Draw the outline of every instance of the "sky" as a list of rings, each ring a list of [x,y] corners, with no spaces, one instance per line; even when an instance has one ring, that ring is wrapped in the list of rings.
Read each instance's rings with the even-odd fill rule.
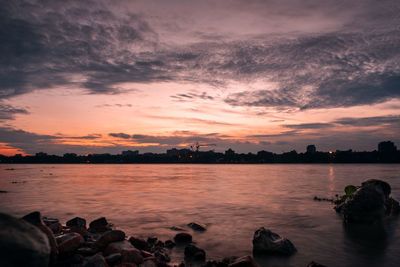
[[[0,0],[0,155],[47,153],[61,155],[65,153],[119,153],[124,150],[161,153],[173,147],[188,148],[197,141],[202,146],[200,150],[224,151],[230,148],[242,153],[264,150],[280,153],[295,150],[303,153],[308,144],[315,144],[319,151],[340,150],[373,151],[380,141],[391,140],[400,147],[400,1],[396,0],[228,0],[224,1],[132,0],[61,1],[43,0]]]

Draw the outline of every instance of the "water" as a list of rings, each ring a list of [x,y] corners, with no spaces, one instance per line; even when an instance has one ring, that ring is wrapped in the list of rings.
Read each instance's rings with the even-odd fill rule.
[[[88,221],[103,216],[130,235],[141,237],[156,235],[162,240],[172,239],[176,232],[170,229],[173,225],[184,228],[192,234],[197,245],[206,250],[208,259],[220,259],[226,256],[240,256],[251,254],[253,232],[262,226],[290,239],[299,250],[290,258],[273,257],[256,259],[261,266],[305,266],[312,260],[330,266],[400,266],[400,231],[396,230],[400,220],[388,220],[382,233],[375,237],[358,233],[361,229],[345,230],[341,218],[333,211],[331,203],[314,201],[313,196],[330,197],[341,192],[347,184],[359,185],[364,179],[379,178],[392,184],[392,196],[400,200],[400,165],[316,165],[162,165],[152,164],[148,165],[0,165],[0,190],[10,191],[0,195],[0,211],[22,216],[38,209],[45,216],[59,218],[63,223],[76,216],[84,217]],[[203,233],[194,232],[184,225],[193,221],[206,224],[209,229]],[[183,247],[172,250],[173,261],[179,263],[183,255]]]

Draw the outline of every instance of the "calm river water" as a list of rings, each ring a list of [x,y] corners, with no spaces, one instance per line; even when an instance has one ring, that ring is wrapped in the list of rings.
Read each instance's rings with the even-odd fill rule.
[[[345,229],[340,218],[335,212],[330,203],[313,201],[313,196],[330,197],[340,193],[347,184],[359,185],[365,179],[376,178],[383,179],[391,184],[393,197],[400,201],[400,165],[350,164],[346,165],[197,165],[148,165],[0,165],[0,190],[10,191],[0,195],[0,211],[22,216],[37,209],[45,216],[59,218],[63,223],[76,216],[84,217],[88,221],[103,216],[130,235],[144,237],[155,235],[164,241],[172,238],[177,233],[169,228],[176,226],[185,228],[193,237],[198,246],[206,250],[208,259],[220,259],[226,256],[240,256],[251,254],[253,232],[262,226],[290,239],[299,251],[291,258],[255,258],[261,266],[305,266],[312,260],[330,266],[400,266],[400,218],[387,221],[383,232],[377,236],[373,234],[367,235]],[[209,227],[205,233],[194,232],[184,225],[193,221],[205,224]],[[179,262],[183,255],[183,248],[172,250],[173,262]]]

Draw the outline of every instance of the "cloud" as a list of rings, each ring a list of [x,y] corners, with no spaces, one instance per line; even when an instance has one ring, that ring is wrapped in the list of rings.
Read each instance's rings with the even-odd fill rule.
[[[322,129],[332,127],[335,125],[331,123],[304,123],[302,124],[292,124],[284,125],[284,127],[295,129],[303,130],[304,129]]]
[[[123,133],[109,133],[109,136],[119,138],[126,139],[130,139],[131,137],[131,135]]]
[[[17,108],[10,105],[0,103],[0,121],[9,120],[13,120],[16,114],[29,114],[28,110],[27,110],[23,108]]]
[[[375,126],[385,126],[383,125],[391,126],[395,126],[400,127],[400,115],[394,115],[392,116],[381,116],[371,117],[353,118],[349,117],[345,118],[341,118],[334,121],[335,123],[340,124],[346,126],[362,127]]]
[[[172,98],[178,101],[183,102],[190,101],[198,99],[203,100],[214,100],[214,97],[209,95],[207,92],[198,93],[194,92],[190,92],[188,93],[182,93],[170,96]]]

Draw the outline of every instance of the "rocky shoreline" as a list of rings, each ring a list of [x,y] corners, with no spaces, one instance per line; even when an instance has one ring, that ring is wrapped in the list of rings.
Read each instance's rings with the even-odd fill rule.
[[[184,267],[188,266],[209,267],[257,267],[258,265],[251,255],[239,257],[231,257],[218,261],[207,259],[205,250],[196,246],[192,235],[177,228],[178,233],[170,240],[162,241],[155,237],[150,237],[146,240],[132,236],[128,237],[122,230],[118,230],[103,217],[97,219],[89,223],[88,228],[85,219],[78,217],[73,218],[62,225],[58,219],[43,217],[40,212],[35,211],[19,219],[6,214],[0,214],[0,266],[9,266],[92,267],[104,267],[108,266],[123,267]],[[283,238],[269,230],[262,227],[255,231],[253,241],[253,251],[254,255],[264,254],[274,256],[289,256],[298,251],[289,239]],[[175,247],[184,248],[184,260],[179,264],[171,264],[170,254]],[[193,222],[187,225],[195,231],[207,231],[206,226]],[[312,261],[308,266],[318,267],[323,266]]]
[[[171,227],[178,233],[170,239],[165,241],[160,240],[156,237],[149,237],[145,240],[134,236],[127,236],[124,232],[108,222],[105,217],[101,217],[87,224],[84,218],[76,217],[69,220],[63,225],[58,219],[43,217],[40,212],[36,211],[21,218],[16,218],[9,215],[0,213],[0,266],[6,266],[93,267],[183,267],[189,266],[200,267],[257,267],[258,265],[252,255],[264,255],[271,257],[289,257],[297,251],[296,247],[289,239],[282,237],[268,229],[261,227],[254,232],[253,241],[253,254],[239,257],[231,257],[218,261],[208,258],[205,250],[196,246],[196,242],[191,234],[178,227]],[[349,185],[344,190],[346,194],[333,199],[315,197],[314,200],[334,202],[334,208],[343,218],[344,225],[355,224],[374,225],[382,223],[384,218],[400,215],[400,204],[390,196],[391,188],[389,184],[380,180],[367,180],[360,186]],[[176,247],[181,249],[175,251],[183,251],[184,260],[177,264],[172,263],[170,255]],[[207,226],[194,222],[187,224],[192,230],[202,232],[207,231]],[[313,267],[324,266],[312,261],[307,267]]]

